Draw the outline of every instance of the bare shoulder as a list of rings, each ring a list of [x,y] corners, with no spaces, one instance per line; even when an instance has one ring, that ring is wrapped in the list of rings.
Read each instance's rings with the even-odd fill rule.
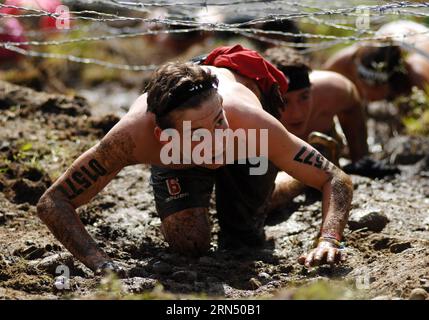
[[[336,92],[340,93],[344,92],[349,93],[351,89],[351,87],[355,85],[347,78],[341,74],[336,72],[330,71],[320,70],[316,70],[310,73],[310,80],[315,89],[323,91],[328,90],[333,90]],[[331,92],[328,93],[331,94]]]
[[[327,60],[324,65],[324,69],[326,69],[336,71],[342,73],[349,69],[352,62],[353,55],[354,55],[357,49],[357,45],[353,45],[348,47],[347,47],[338,51]]]
[[[218,87],[218,93],[222,96],[225,109],[230,108],[237,108],[244,105],[262,107],[260,102],[258,98],[247,86],[241,82],[245,81],[250,82],[248,79],[241,76],[225,68],[210,67],[210,71],[216,74],[218,78],[219,82]],[[256,84],[251,84],[254,85],[256,88]]]
[[[269,115],[263,108],[258,98],[248,89],[239,83],[231,86],[231,91],[225,95],[225,92],[219,92],[223,98],[223,107],[231,129],[235,130],[241,128],[247,129],[248,128],[257,128],[259,123],[262,123]]]
[[[154,116],[146,111],[147,107],[146,102],[146,94],[139,97],[133,104],[127,114],[123,116],[120,120],[102,139],[96,146],[96,150],[104,158],[111,158],[112,161],[125,163],[126,165],[150,162],[144,155],[152,148],[156,145],[156,141],[153,136],[154,124]]]
[[[323,110],[330,112],[338,112],[352,105],[357,105],[360,101],[359,94],[355,85],[348,79],[344,76],[338,73],[330,71],[313,71],[310,75],[310,79],[312,86],[314,101],[318,101],[318,106]]]
[[[243,118],[246,114],[249,118],[253,114],[257,114],[260,110],[264,111],[262,105],[255,93],[243,84],[238,81],[235,75],[233,75],[231,71],[221,68],[216,68],[215,72],[219,79],[218,94],[222,96],[224,109],[228,120],[232,127],[236,123],[243,123]]]
[[[147,93],[144,93],[137,98],[131,106],[129,110],[128,114],[132,113],[141,112],[146,112],[147,108]]]

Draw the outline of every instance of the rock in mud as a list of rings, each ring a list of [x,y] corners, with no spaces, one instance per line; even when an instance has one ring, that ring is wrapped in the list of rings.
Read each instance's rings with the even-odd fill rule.
[[[172,266],[166,263],[161,261],[158,261],[154,263],[152,267],[153,271],[154,272],[158,274],[168,274],[172,272]]]
[[[68,254],[55,254],[44,258],[36,264],[37,268],[45,271],[52,275],[57,275],[62,274],[62,272],[68,268],[69,273],[73,273],[74,269],[74,264],[73,257]]]
[[[385,152],[390,155],[390,162],[396,164],[408,165],[416,163],[428,154],[429,154],[429,142],[427,138],[418,136],[398,136],[391,138],[385,146]]]
[[[381,210],[377,209],[364,209],[360,210],[354,210],[349,219],[348,225],[351,230],[356,230],[366,228],[371,231],[378,232],[382,231],[389,221],[387,217]]]
[[[268,281],[271,277],[268,273],[264,272],[261,272],[257,275],[259,276],[257,277],[263,281]]]
[[[411,300],[424,300],[428,298],[429,296],[427,292],[422,288],[416,288],[411,291],[409,298]]]

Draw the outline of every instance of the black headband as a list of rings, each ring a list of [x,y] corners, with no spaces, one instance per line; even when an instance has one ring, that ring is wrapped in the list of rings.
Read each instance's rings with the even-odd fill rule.
[[[288,92],[299,90],[310,87],[311,85],[309,78],[309,74],[308,70],[301,68],[289,68],[286,70],[282,70],[285,75],[288,79],[289,83],[288,84]]]
[[[217,89],[217,87],[214,83],[210,82],[201,83],[186,85],[180,87],[174,91],[169,93],[170,101],[167,105],[165,109],[160,111],[158,114],[159,118],[165,115],[169,112],[173,110],[172,105],[180,106],[193,97],[198,95],[207,90],[213,89]]]
[[[381,71],[366,67],[361,63],[357,61],[356,62],[357,71],[358,73],[360,78],[370,85],[378,85],[383,84],[388,82],[393,72],[389,72]]]

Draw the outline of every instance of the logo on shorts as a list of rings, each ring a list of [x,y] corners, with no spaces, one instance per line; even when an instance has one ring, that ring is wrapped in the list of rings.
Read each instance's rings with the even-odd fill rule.
[[[179,183],[178,178],[170,178],[166,180],[167,187],[170,195],[173,196],[180,194],[181,190],[181,188]]]

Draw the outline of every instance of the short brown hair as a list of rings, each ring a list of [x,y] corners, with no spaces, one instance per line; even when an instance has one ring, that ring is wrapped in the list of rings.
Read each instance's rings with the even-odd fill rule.
[[[147,111],[155,114],[157,125],[163,129],[173,126],[168,116],[171,111],[197,107],[212,95],[217,92],[218,78],[209,71],[206,71],[201,67],[193,63],[169,62],[159,67],[152,76],[146,89],[148,94],[147,99]]]
[[[303,69],[308,72],[310,72],[311,68],[308,61],[304,58],[305,57],[296,50],[290,48],[284,47],[277,47],[266,50],[264,53],[264,55],[268,61],[275,65],[278,69],[284,73],[293,68]]]

